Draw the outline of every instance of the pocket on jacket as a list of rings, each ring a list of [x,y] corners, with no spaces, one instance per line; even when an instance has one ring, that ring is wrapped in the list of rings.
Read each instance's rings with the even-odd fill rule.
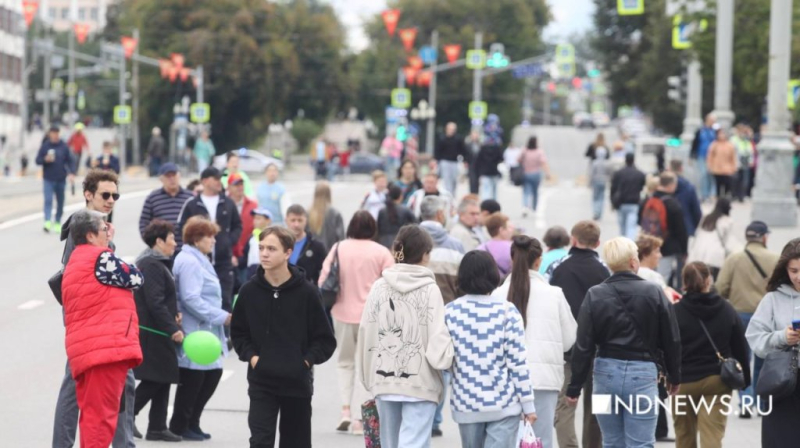
[[[280,357],[276,355],[268,349],[262,349],[259,359],[254,370],[258,376],[263,376],[272,378],[299,379],[307,374],[308,370],[305,365],[300,354],[292,354],[289,359],[278,361],[271,361]]]

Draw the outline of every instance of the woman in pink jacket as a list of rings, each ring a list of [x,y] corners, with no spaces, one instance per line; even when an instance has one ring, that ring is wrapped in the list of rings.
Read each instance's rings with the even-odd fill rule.
[[[733,184],[733,176],[737,173],[738,167],[737,151],[734,145],[729,141],[725,130],[719,129],[717,132],[717,139],[710,145],[707,157],[707,163],[708,171],[714,176],[716,183],[718,197],[731,197]]]
[[[333,246],[324,262],[319,281],[320,287],[327,278],[334,259],[338,253],[340,290],[336,302],[331,310],[339,354],[337,365],[342,406],[341,420],[337,428],[338,431],[348,431],[351,427],[351,419],[350,406],[352,401],[356,402],[357,413],[360,414],[360,405],[366,399],[365,392],[355,378],[355,352],[362,313],[373,283],[380,278],[383,270],[394,265],[394,260],[388,249],[373,240],[377,232],[377,223],[369,212],[363,210],[355,213],[349,224],[346,235],[347,239]],[[363,426],[360,419],[356,418],[352,425],[352,433],[363,434]],[[360,390],[354,395],[354,386]]]

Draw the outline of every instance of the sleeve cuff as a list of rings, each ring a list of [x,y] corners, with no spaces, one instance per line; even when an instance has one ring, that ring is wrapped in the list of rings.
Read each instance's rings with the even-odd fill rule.
[[[581,389],[582,388],[571,385],[567,388],[565,395],[570,398],[579,398],[581,394]]]
[[[529,400],[531,401],[526,401],[521,403],[522,405],[523,413],[526,415],[531,414],[536,412],[535,407],[534,400]]]

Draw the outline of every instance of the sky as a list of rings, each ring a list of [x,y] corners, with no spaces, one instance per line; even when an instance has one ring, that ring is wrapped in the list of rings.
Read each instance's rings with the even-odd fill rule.
[[[591,16],[593,9],[593,0],[547,0],[550,5],[554,18],[553,22],[545,29],[544,35],[546,40],[557,41],[559,37],[566,37],[574,33],[588,30],[591,26]],[[340,15],[342,21],[348,31],[348,38],[351,49],[357,52],[363,49],[369,44],[362,27],[364,20],[382,11],[386,6],[385,0],[328,0]]]

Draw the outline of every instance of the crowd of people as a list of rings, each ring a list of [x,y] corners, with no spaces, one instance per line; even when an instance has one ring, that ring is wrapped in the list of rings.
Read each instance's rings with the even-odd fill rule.
[[[330,184],[319,179],[309,208],[293,202],[276,166],[270,164],[257,186],[238,167],[238,154],[229,152],[225,172],[206,166],[197,180],[184,188],[175,164],[162,163],[157,170],[162,186],[145,198],[138,229],[148,248],[131,264],[117,258],[110,215],[118,198],[118,174],[95,163],[82,182],[86,208],[72,215],[59,230],[65,244],[62,287],[68,362],[57,405],[52,446],[72,447],[79,425],[82,447],[132,446],[134,438],[167,441],[211,439],[201,426],[204,408],[216,391],[229,350],[247,364],[250,446],[272,447],[280,433],[281,446],[310,447],[314,366],[327,362],[338,348],[336,366],[341,412],[331,429],[377,439],[384,448],[426,447],[441,434],[446,396],[464,447],[518,447],[521,425],[530,425],[544,447],[577,447],[576,404],[583,397],[582,447],[650,446],[669,437],[666,413],[655,406],[645,413],[619,407],[604,415],[593,415],[592,393],[626,401],[642,395],[655,402],[669,395],[691,399],[728,396],[739,389],[741,417],[763,416],[762,446],[778,447],[799,434],[800,390],[766,404],[753,389],[761,370],[775,369],[775,353],[796,349],[800,339],[793,310],[800,286],[800,241],[792,240],[779,256],[767,249],[769,227],[758,220],[748,225],[741,245],[733,229],[729,180],[718,180],[721,194],[710,213],[702,217],[697,190],[682,177],[682,163],[674,161],[656,177],[649,180],[622,146],[615,165],[602,144],[592,152],[593,219],[548,229],[540,240],[517,229],[495,197],[499,172],[482,172],[464,196],[458,197],[458,166],[473,149],[449,125],[433,170],[420,178],[417,162],[396,157],[393,175],[377,170],[357,212],[347,221],[334,206]],[[677,447],[721,447],[727,418],[721,401],[686,413],[672,411]],[[526,211],[535,211],[541,177],[550,175],[547,158],[534,137],[517,158]],[[75,167],[55,133],[41,156],[55,196]],[[181,342],[199,331],[210,332],[220,343],[220,357],[201,365],[186,354]],[[619,236],[602,242],[597,202],[607,195],[619,216]],[[703,155],[717,177],[738,145],[719,137]],[[503,128],[489,119],[474,160],[504,160],[484,147],[500,148]],[[741,381],[732,383],[720,366],[727,359],[740,366]],[[147,429],[141,434],[134,418],[150,403]],[[171,384],[177,385],[171,418],[168,413]]]

